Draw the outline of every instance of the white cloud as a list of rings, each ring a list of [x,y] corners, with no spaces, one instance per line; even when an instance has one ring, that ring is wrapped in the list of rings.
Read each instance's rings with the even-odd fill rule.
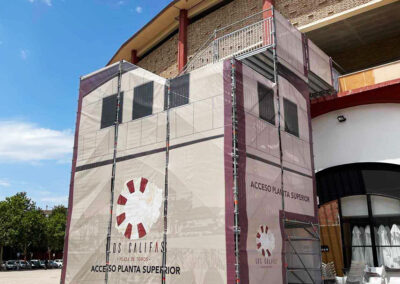
[[[125,1],[121,1],[123,0],[119,1],[118,0],[117,5],[121,5],[125,4]]]
[[[9,181],[4,179],[0,179],[0,187],[10,187],[10,185],[11,185]]]
[[[137,13],[142,13],[143,12],[143,8],[141,6],[137,6],[135,10],[136,10]]]
[[[41,0],[39,1],[47,5],[48,6],[52,6],[52,0]],[[37,1],[38,0],[27,0],[31,3],[33,3]]]
[[[66,204],[68,201],[68,196],[50,196],[42,198],[41,197],[40,201],[43,202],[53,203],[58,205],[59,204]]]
[[[29,54],[29,51],[25,49],[21,49],[20,52],[20,56],[22,60],[26,60]]]
[[[28,162],[35,163],[46,160],[64,160],[71,155],[73,144],[73,135],[71,130],[66,130],[62,131],[43,128],[31,123],[16,121],[0,121],[0,162]]]

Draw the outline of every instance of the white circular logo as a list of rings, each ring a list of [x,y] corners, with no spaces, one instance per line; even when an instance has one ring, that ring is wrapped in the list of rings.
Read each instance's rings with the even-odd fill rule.
[[[260,226],[260,230],[257,232],[256,239],[257,250],[265,257],[271,257],[272,252],[275,248],[275,238],[273,234],[269,231],[268,226],[264,225],[266,226]]]
[[[126,182],[117,200],[116,217],[116,229],[128,239],[133,240],[142,238],[148,234],[151,228],[157,221],[161,215],[160,210],[162,203],[162,190],[157,187],[153,184],[149,182],[146,178],[141,177],[139,178],[134,178]]]

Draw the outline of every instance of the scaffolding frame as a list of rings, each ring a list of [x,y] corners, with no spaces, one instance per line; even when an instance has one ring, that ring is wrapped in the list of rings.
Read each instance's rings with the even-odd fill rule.
[[[236,61],[241,61],[248,66],[268,79],[275,81],[278,107],[278,132],[281,179],[280,183],[282,192],[281,196],[282,208],[281,221],[283,225],[283,243],[287,242],[293,251],[287,252],[286,244],[282,247],[285,262],[282,269],[286,269],[286,283],[319,283],[312,276],[312,271],[321,271],[321,266],[317,268],[308,268],[301,255],[318,255],[321,260],[321,253],[305,253],[297,250],[294,241],[307,241],[320,242],[319,231],[319,224],[310,222],[302,222],[288,219],[285,214],[284,181],[283,153],[281,131],[281,100],[279,92],[279,70],[281,62],[277,53],[277,41],[275,17],[275,9],[273,7],[245,18],[221,29],[216,29],[210,39],[213,39],[210,45],[212,49],[212,63],[230,58],[231,66],[232,132],[232,148],[233,186],[232,190],[234,203],[234,210],[233,214],[234,222],[235,283],[240,283],[240,255],[239,247],[240,243],[239,202],[238,171],[239,150],[237,109],[236,78]],[[236,33],[246,31],[242,34],[249,34],[246,27],[217,38],[218,33],[237,24],[239,24],[265,12],[271,12],[272,16],[257,22],[251,26],[268,23],[269,39],[265,44],[226,56],[221,58],[219,44],[223,39]],[[119,64],[118,81],[118,86],[114,132],[113,162],[112,166],[110,196],[110,217],[108,227],[106,249],[106,265],[109,265],[114,194],[118,139],[119,117],[121,94],[122,60]],[[165,248],[167,248],[168,214],[168,179],[170,136],[170,97],[171,93],[170,80],[166,80],[167,100],[166,146],[165,185],[164,191],[163,210],[164,227],[163,238]],[[165,249],[162,256],[161,279],[162,284],[166,284],[166,275],[167,249]],[[289,235],[288,229],[303,229],[310,236],[307,238]],[[288,254],[295,255],[301,264],[301,267],[290,267]],[[310,279],[304,279],[298,275],[297,271],[305,271]],[[261,55],[269,60],[265,65],[258,63]],[[190,60],[181,74],[190,70]],[[105,284],[109,282],[108,269],[105,273]],[[195,58],[201,55],[203,51],[200,50],[194,57]],[[287,282],[294,277],[298,282]],[[208,40],[203,46],[207,46]]]
[[[278,131],[279,151],[281,178],[280,182],[282,191],[281,198],[282,208],[280,220],[283,225],[283,246],[282,251],[284,258],[283,269],[285,269],[286,279],[286,283],[310,283],[314,284],[322,282],[311,275],[315,272],[322,276],[322,271],[321,252],[303,252],[298,250],[294,243],[298,241],[315,242],[320,243],[319,227],[318,223],[291,220],[286,217],[284,194],[284,176],[282,138],[281,133],[282,129],[281,112],[281,98],[279,92],[279,72],[280,64],[279,57],[277,53],[277,41],[275,17],[274,13],[276,9],[272,8],[261,12],[271,11],[271,45],[266,47],[232,56],[231,61],[232,102],[232,130],[233,146],[232,151],[233,173],[234,225],[235,253],[235,263],[236,283],[240,283],[240,266],[239,251],[240,233],[241,231],[239,221],[238,194],[239,190],[238,185],[238,161],[239,157],[238,144],[237,98],[236,97],[236,71],[235,60],[239,60],[245,63],[252,62],[248,66],[268,79],[274,81],[276,85],[276,89],[278,109]],[[273,60],[269,64],[269,70],[263,69],[261,64],[261,70],[254,68],[254,63],[251,59],[265,52],[264,56]],[[318,256],[319,267],[307,267],[307,263],[302,256]],[[293,236],[288,233],[289,229],[303,229],[309,237]],[[300,263],[300,267],[291,267],[289,255],[294,255]],[[299,270],[305,272],[307,276],[306,280],[298,274]],[[218,60],[217,47],[214,47],[214,60]],[[289,253],[286,243],[289,245],[292,251]],[[294,277],[297,282],[290,282]]]
[[[273,5],[272,7],[258,12],[220,28],[215,29],[204,42],[189,59],[187,63],[179,73],[178,76],[197,69],[232,57],[236,59],[244,62],[250,67],[270,80],[274,80],[275,76],[275,61],[282,65],[287,65],[281,60],[275,60],[273,51],[276,40],[275,9]],[[307,83],[310,91],[310,99],[333,94],[336,92],[334,88],[310,70],[308,65]],[[238,25],[240,28],[230,32],[229,31]],[[306,48],[306,61],[309,60],[308,52]],[[304,36],[304,43],[307,47],[307,38]],[[263,16],[271,12],[271,16],[265,17]],[[258,18],[262,15],[262,19]],[[231,43],[227,45],[230,40]]]
[[[116,111],[114,125],[114,136],[113,155],[113,159],[111,179],[110,198],[110,215],[107,234],[106,249],[106,265],[109,266],[110,264],[110,255],[111,237],[113,214],[114,199],[115,177],[116,173],[117,153],[118,142],[119,120],[119,114],[121,106],[120,104],[121,100],[121,90],[122,68],[122,60],[119,63],[117,92]],[[109,276],[109,272],[106,268],[105,277],[105,284],[108,284]]]
[[[169,158],[170,142],[170,97],[171,91],[170,84],[170,80],[167,80],[166,83],[167,92],[167,96],[166,123],[166,154],[165,179],[164,202],[164,209],[163,213],[164,225],[163,240],[165,248],[163,251],[162,258],[161,281],[162,284],[166,284],[166,272],[167,268],[166,266],[167,256],[166,251],[167,253],[167,236],[168,224],[167,220],[168,216],[168,188],[169,190],[168,177]]]
[[[231,60],[231,81],[232,113],[232,147],[233,177],[233,188],[234,210],[234,221],[235,259],[235,274],[236,283],[240,283],[240,252],[239,248],[240,236],[239,211],[238,205],[239,201],[238,197],[239,195],[238,180],[239,153],[238,144],[238,130],[237,107],[236,84],[236,69],[235,60],[233,57]]]

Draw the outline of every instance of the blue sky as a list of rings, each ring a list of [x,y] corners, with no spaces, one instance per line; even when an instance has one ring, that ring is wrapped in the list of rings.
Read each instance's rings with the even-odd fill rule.
[[[58,204],[67,204],[71,166],[72,148],[78,92],[79,77],[104,66],[124,41],[144,25],[171,1],[168,0],[14,0],[12,1],[0,1],[0,184],[0,200],[17,192],[24,191],[42,208],[51,207]]]

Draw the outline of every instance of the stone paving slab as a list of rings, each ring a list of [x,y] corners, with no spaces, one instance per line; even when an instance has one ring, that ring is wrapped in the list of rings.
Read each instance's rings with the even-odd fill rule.
[[[60,284],[61,269],[51,269],[49,270],[36,270],[18,271],[14,271],[0,272],[0,284]]]

